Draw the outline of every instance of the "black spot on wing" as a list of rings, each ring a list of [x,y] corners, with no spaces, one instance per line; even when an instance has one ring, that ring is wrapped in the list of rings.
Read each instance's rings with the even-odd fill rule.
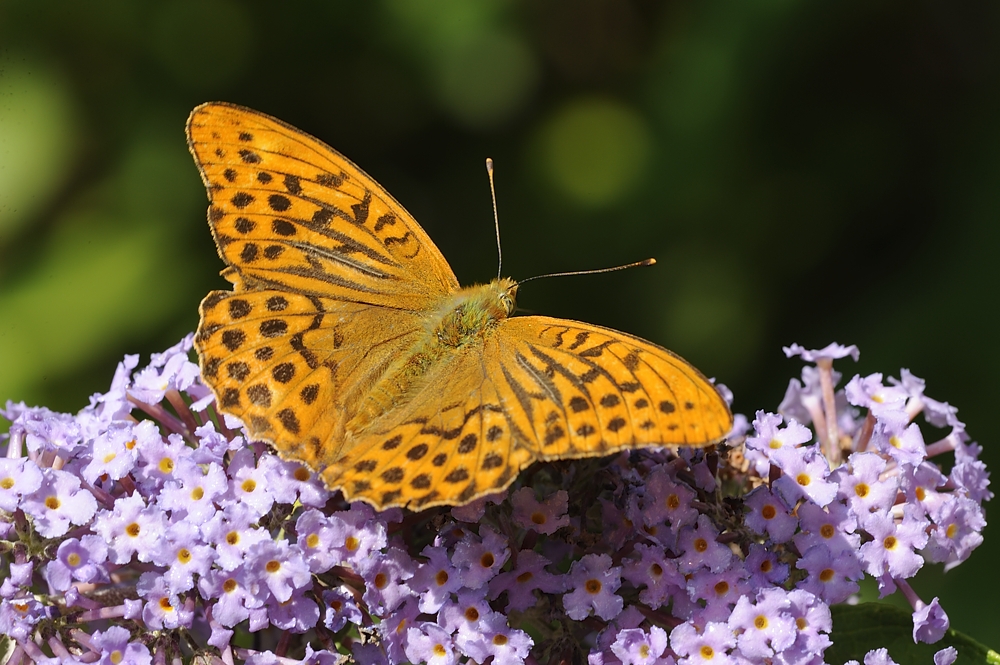
[[[273,396],[270,388],[263,384],[255,384],[247,387],[247,397],[252,403],[263,408],[267,408],[271,406]]]
[[[243,209],[250,205],[255,199],[252,195],[246,192],[236,192],[230,200],[231,204],[238,209]]]
[[[300,390],[300,399],[307,405],[313,404],[317,398],[321,387],[317,384],[309,384]]]
[[[291,202],[288,197],[278,194],[273,194],[268,197],[268,204],[271,210],[278,212],[283,212],[287,210],[291,207]]]
[[[266,308],[272,312],[284,311],[288,307],[289,303],[285,297],[280,295],[276,295],[268,298],[266,302]]]
[[[249,365],[247,363],[240,361],[233,361],[226,364],[226,368],[229,378],[242,382],[248,377],[251,372]]]
[[[228,304],[230,315],[233,319],[240,319],[249,315],[252,310],[252,307],[248,301],[241,298],[233,298],[228,301]]]
[[[302,190],[300,180],[297,176],[287,174],[284,178],[283,183],[286,189],[290,194],[297,195],[301,194]]]
[[[222,337],[222,343],[230,352],[234,352],[238,350],[246,340],[246,335],[242,330],[236,329],[230,329],[223,332]]]
[[[279,421],[288,432],[294,435],[300,434],[300,424],[296,415],[293,410],[285,408],[276,414]]]
[[[296,232],[296,228],[294,224],[284,219],[274,219],[272,222],[272,231],[277,235],[285,237],[295,236]]]
[[[238,389],[232,388],[227,388],[222,395],[220,402],[220,406],[225,409],[232,409],[240,407],[240,394]]]

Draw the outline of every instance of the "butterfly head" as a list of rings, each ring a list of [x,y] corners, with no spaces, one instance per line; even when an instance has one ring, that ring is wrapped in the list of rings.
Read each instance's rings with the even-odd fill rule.
[[[493,282],[492,286],[496,288],[496,298],[506,315],[508,316],[513,313],[516,303],[516,295],[518,287],[518,283],[509,278],[502,278]]]

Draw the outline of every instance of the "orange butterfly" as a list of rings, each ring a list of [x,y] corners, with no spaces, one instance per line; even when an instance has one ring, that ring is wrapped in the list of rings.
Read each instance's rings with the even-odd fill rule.
[[[378,508],[460,505],[509,486],[519,471],[535,461],[600,456],[629,448],[655,446],[707,446],[721,441],[732,427],[732,415],[719,393],[703,375],[672,352],[631,335],[585,323],[539,316],[511,317],[518,284],[509,278],[463,289],[434,243],[404,208],[363,171],[322,142],[274,118],[249,109],[225,103],[207,103],[193,110],[187,125],[188,142],[212,201],[207,215],[232,291],[214,291],[204,298],[196,340],[203,377],[214,392],[220,409],[242,419],[253,437],[271,442],[281,457],[301,462],[319,473],[327,486]]]

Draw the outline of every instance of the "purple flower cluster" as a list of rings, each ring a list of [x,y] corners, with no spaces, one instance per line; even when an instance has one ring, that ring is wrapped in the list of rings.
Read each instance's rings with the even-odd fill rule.
[[[9,663],[161,664],[202,659],[217,665],[335,664],[348,654],[359,664],[491,662],[502,665],[583,660],[595,665],[719,665],[757,663],[819,665],[830,642],[830,605],[850,599],[866,572],[877,580],[883,596],[899,589],[914,607],[914,640],[939,640],[949,623],[936,598],[925,604],[906,582],[928,561],[957,566],[981,541],[989,480],[954,408],[924,396],[924,383],[903,369],[900,380],[855,376],[839,392],[832,360],[857,353],[856,347],[786,348],[809,363],[790,385],[778,414],[759,411],[752,423],[740,417],[727,445],[711,451],[641,450],[608,459],[559,462],[533,466],[508,491],[463,507],[408,513],[395,509],[380,513],[328,491],[307,468],[277,458],[262,443],[245,440],[240,422],[219,414],[192,361],[190,336],[139,371],[133,355],[120,364],[110,390],[74,416],[10,403],[2,414],[11,421],[6,458],[0,458],[0,631],[15,642]],[[871,651],[864,665],[890,665],[888,654]],[[947,476],[930,458],[954,453]],[[955,654],[944,650],[935,665],[949,665]],[[942,435],[928,444],[924,434],[933,429]]]

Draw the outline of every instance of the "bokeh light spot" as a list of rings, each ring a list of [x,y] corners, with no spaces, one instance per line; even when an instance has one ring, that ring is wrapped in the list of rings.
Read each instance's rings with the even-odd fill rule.
[[[75,151],[76,140],[74,116],[70,94],[56,75],[39,63],[20,58],[8,58],[0,71],[0,155],[0,242],[9,235],[48,202],[66,176]]]
[[[524,42],[515,36],[500,32],[482,34],[475,40],[462,45],[455,56],[443,61],[440,73],[440,95],[442,103],[460,122],[475,128],[493,126],[509,118],[526,103],[538,81],[538,70],[534,55]]]
[[[600,98],[576,100],[558,111],[543,128],[541,136],[541,153],[544,169],[556,187],[577,204],[588,207],[602,207],[620,200],[638,184],[648,164],[650,153],[650,134],[645,121],[634,109],[618,101]]]

